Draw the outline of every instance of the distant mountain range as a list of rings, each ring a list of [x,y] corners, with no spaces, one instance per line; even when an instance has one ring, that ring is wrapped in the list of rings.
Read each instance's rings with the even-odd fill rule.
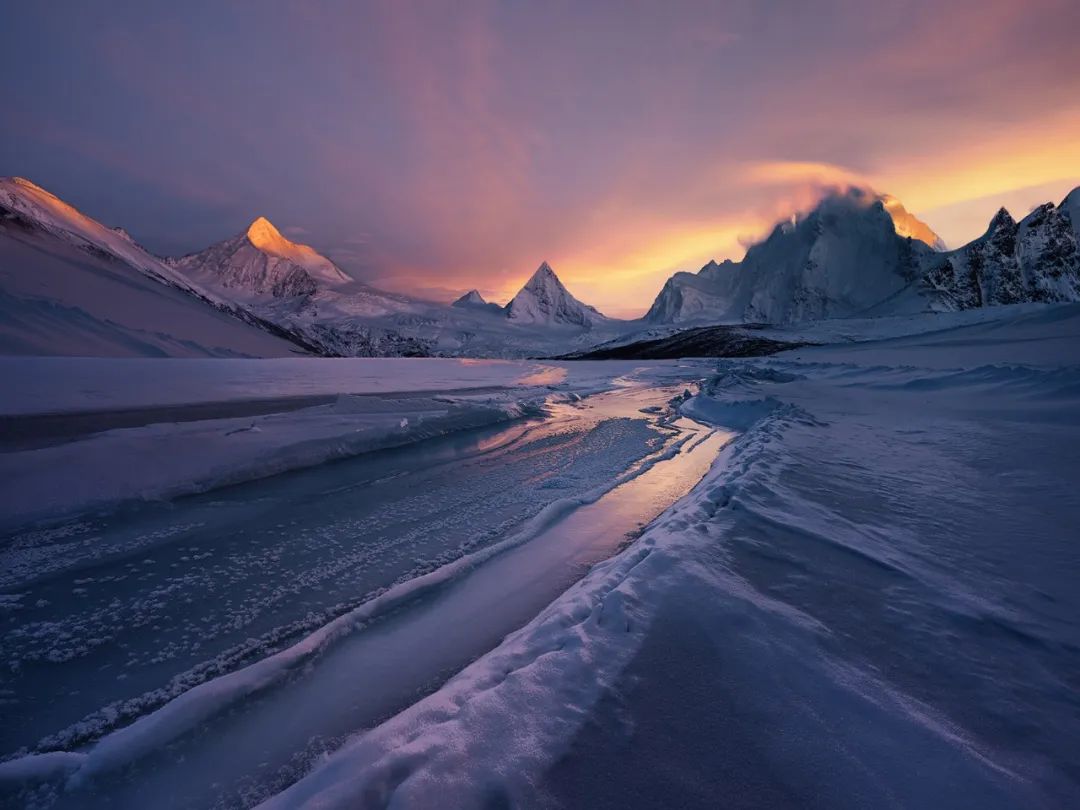
[[[475,288],[452,303],[453,307],[501,314],[514,323],[567,326],[587,329],[611,321],[593,307],[580,302],[567,289],[545,260],[521,289],[506,306],[487,302]]]
[[[506,307],[488,303],[474,290],[451,307],[377,289],[349,277],[334,262],[307,245],[291,242],[267,218],[257,217],[246,230],[201,251],[178,258],[158,258],[135,243],[123,229],[105,227],[26,179],[0,178],[0,317],[0,354],[274,355],[296,352],[335,356],[529,356],[578,350],[636,328],[633,323],[610,320],[572,296],[545,261]],[[168,313],[154,296],[131,297],[135,286],[161,296],[172,290]],[[229,336],[220,335],[222,318]],[[215,318],[213,331],[203,321]],[[93,279],[93,290],[82,289]]]
[[[941,250],[941,240],[923,225],[919,237],[899,235],[889,199],[852,189],[828,195],[809,213],[778,224],[766,240],[749,248],[742,262],[707,263],[697,274],[677,273],[667,281],[644,319],[652,324],[761,322],[779,324],[827,318],[866,317],[928,311],[943,311],[1014,303],[1080,300],[1080,189],[1072,191],[1060,205],[1043,204],[1018,223],[1003,209],[995,216],[985,235],[953,251]]]
[[[310,246],[292,242],[261,216],[244,231],[198,252],[177,258],[158,258],[137,244],[122,228],[107,228],[25,179],[0,178],[0,354],[277,355],[297,352],[336,356],[444,355],[514,357],[573,353],[650,330],[719,323],[790,323],[827,318],[864,317],[962,309],[1014,303],[1080,300],[1080,188],[1058,205],[1043,204],[1018,223],[1002,208],[984,235],[959,249],[945,251],[939,237],[893,198],[853,188],[828,195],[812,210],[777,225],[765,240],[749,248],[741,262],[710,262],[696,273],[678,272],[667,281],[642,321],[612,320],[573,296],[545,261],[505,307],[487,301],[474,289],[449,306],[383,291],[353,279]]]

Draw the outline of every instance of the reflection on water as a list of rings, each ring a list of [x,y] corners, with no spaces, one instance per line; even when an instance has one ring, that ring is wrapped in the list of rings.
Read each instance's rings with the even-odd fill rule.
[[[546,366],[541,366],[530,373],[515,380],[514,385],[526,386],[553,385],[562,382],[567,376],[567,369],[564,367]]]
[[[522,626],[594,565],[612,554],[700,481],[730,435],[681,418],[673,429],[685,440],[679,453],[652,466],[591,503],[578,507],[521,545],[505,551],[459,579],[339,641],[294,678],[240,704],[162,750],[134,764],[133,769],[108,776],[91,788],[65,797],[80,807],[137,807],[149,797],[169,799],[156,806],[206,806],[279,790],[302,774],[308,756],[336,746],[349,735],[379,722],[436,689],[463,666],[497,645],[508,633]],[[622,411],[615,401],[596,402],[596,411]]]

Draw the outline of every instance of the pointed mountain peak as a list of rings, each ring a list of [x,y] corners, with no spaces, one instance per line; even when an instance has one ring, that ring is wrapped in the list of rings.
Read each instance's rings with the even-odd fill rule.
[[[283,236],[269,220],[259,215],[251,224],[246,231],[247,239],[257,247],[271,249],[283,244],[293,244]]]
[[[582,303],[573,296],[562,283],[548,263],[544,261],[506,307],[507,317],[520,322],[564,324],[589,327],[596,321],[606,319],[594,308]]]
[[[452,306],[458,307],[477,306],[486,306],[488,302],[483,297],[477,289],[473,289],[468,292],[457,299],[453,302]]]
[[[553,279],[557,282],[559,281],[557,276],[547,261],[545,259],[539,266],[530,279],[526,286],[534,281],[549,279]]]
[[[1016,226],[1016,221],[1005,207],[1001,207],[990,222],[988,232],[993,232],[998,230],[1003,227],[1010,228]]]
[[[341,284],[351,280],[334,263],[307,245],[293,242],[286,237],[265,217],[259,216],[250,225],[244,235],[249,243],[262,253],[287,260],[299,266],[317,279],[330,284]]]

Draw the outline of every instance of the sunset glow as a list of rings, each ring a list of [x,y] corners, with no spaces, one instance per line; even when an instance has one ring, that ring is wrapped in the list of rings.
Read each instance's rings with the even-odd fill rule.
[[[211,3],[184,14],[137,8],[113,15],[87,6],[61,16],[30,8],[0,33],[5,93],[0,151],[8,173],[24,173],[104,221],[123,222],[141,243],[162,254],[188,253],[241,230],[263,214],[288,237],[313,246],[355,277],[386,288],[446,302],[474,286],[490,299],[505,301],[545,258],[583,299],[614,315],[641,314],[673,269],[695,270],[710,259],[738,258],[777,221],[812,205],[825,187],[860,185],[891,196],[951,246],[976,237],[1003,201],[1019,215],[1080,183],[1080,74],[1074,69],[1075,7],[1064,0],[1028,2],[897,3],[887,10],[844,1],[810,9],[799,3],[630,5],[376,3],[333,10],[306,4],[267,4],[257,16]],[[46,41],[69,56],[62,64],[31,44]]]

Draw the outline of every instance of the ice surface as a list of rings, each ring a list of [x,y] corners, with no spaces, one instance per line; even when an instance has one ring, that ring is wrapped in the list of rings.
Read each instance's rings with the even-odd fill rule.
[[[611,394],[553,406],[551,418],[498,432],[461,455],[440,456],[422,448],[320,469],[186,503],[181,511],[153,510],[75,525],[69,538],[15,538],[18,543],[42,542],[66,568],[23,572],[12,607],[21,620],[3,642],[18,670],[7,679],[18,724],[5,729],[4,740],[38,727],[39,734],[78,706],[95,707],[110,692],[137,696],[113,703],[50,737],[45,749],[95,738],[121,725],[87,756],[22,759],[0,768],[7,786],[78,768],[80,785],[90,774],[155,753],[161,744],[224,706],[296,675],[295,664],[318,654],[337,633],[313,608],[312,599],[330,597],[330,615],[352,617],[334,626],[346,631],[391,604],[400,606],[527,541],[534,563],[509,569],[526,578],[513,596],[531,598],[533,608],[487,611],[491,618],[512,621],[463,660],[458,645],[445,645],[442,654],[459,666],[533,613],[565,585],[562,560],[589,559],[580,534],[588,529],[600,556],[624,542],[624,535],[696,481],[667,471],[681,448],[701,454],[698,476],[712,458],[707,447],[679,438],[678,428],[662,427],[664,403],[683,388],[655,389],[656,371],[642,383],[620,376]],[[248,639],[268,617],[298,612],[301,617],[245,652],[254,669],[234,669],[246,654],[227,645]],[[627,502],[590,515],[578,512],[621,483],[645,486],[619,496]],[[316,634],[281,658],[258,658],[305,630]],[[347,602],[366,589],[358,573],[367,569],[369,579],[361,613],[333,603],[334,592]],[[140,687],[179,665],[182,671],[171,684],[139,696]],[[561,528],[544,541],[566,547],[554,557],[540,551],[539,536],[556,521]],[[118,663],[124,679],[79,678],[77,672],[115,671]],[[200,662],[217,647],[222,656],[183,672],[185,661]],[[204,688],[222,666],[238,673]],[[145,713],[171,697],[179,701],[155,716]],[[35,704],[26,693],[38,687],[52,696]],[[273,571],[285,578],[270,589],[259,585]],[[555,580],[540,577],[540,561],[554,565]],[[396,581],[402,585],[381,596],[377,583]],[[686,379],[686,369],[660,372]],[[509,588],[505,572],[495,580]],[[421,685],[433,676],[420,670]],[[313,553],[325,558],[312,566]]]
[[[156,406],[329,395],[461,391],[470,389],[509,386],[553,368],[571,370],[575,384],[587,385],[631,369],[640,364],[625,363],[618,367],[597,364],[558,364],[494,360],[402,358],[242,360],[224,363],[212,360],[190,359],[163,362],[159,359],[65,358],[0,357],[0,375],[12,383],[0,399],[0,411],[3,415],[133,409]],[[562,380],[552,375],[544,381],[553,384]]]
[[[0,413],[14,416],[5,427],[9,434],[26,436],[35,429],[63,434],[65,413],[74,424],[95,424],[79,414],[95,410],[104,431],[67,437],[76,440],[0,454],[0,473],[12,482],[0,492],[0,524],[6,528],[44,518],[52,519],[132,501],[173,498],[449,433],[537,414],[549,398],[565,399],[623,384],[620,373],[647,379],[695,376],[704,368],[700,363],[549,364],[502,361],[403,359],[277,360],[243,361],[35,358],[0,358],[0,370],[13,386],[0,403]],[[215,402],[241,409],[264,401],[331,395],[334,401],[293,410],[227,418],[188,418],[193,407]],[[33,418],[44,410],[61,415],[44,421]],[[104,429],[122,417],[130,427]]]

